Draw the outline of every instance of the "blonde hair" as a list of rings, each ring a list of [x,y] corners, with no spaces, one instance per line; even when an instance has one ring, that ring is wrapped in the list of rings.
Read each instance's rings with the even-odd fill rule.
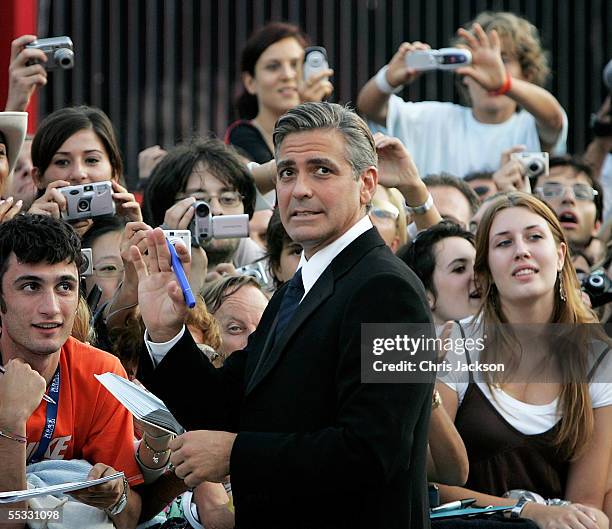
[[[403,196],[399,190],[395,188],[387,188],[380,186],[384,191],[388,201],[390,203],[398,209],[399,215],[396,221],[396,234],[399,240],[398,249],[407,243],[407,226],[405,204]]]
[[[509,208],[523,208],[543,218],[548,224],[557,247],[563,243],[569,248],[563,231],[555,215],[546,204],[531,195],[520,192],[511,192],[501,196],[493,202],[484,215],[476,234],[476,257],[474,267],[475,279],[484,301],[478,314],[488,345],[482,352],[481,362],[494,363],[508,358],[508,352],[517,350],[520,345],[515,335],[501,324],[508,321],[501,309],[499,294],[494,282],[489,265],[489,235],[493,221],[500,212]],[[586,326],[580,325],[569,341],[567,336],[555,341],[551,349],[559,360],[562,385],[558,406],[563,418],[553,443],[569,458],[577,457],[586,446],[594,427],[594,419],[588,384],[583,381],[588,369],[589,344],[593,337],[592,330],[586,330]],[[568,250],[565,255],[562,268],[554,286],[554,308],[550,323],[581,324],[598,322],[595,314],[583,303],[580,293],[578,280]],[[492,374],[486,380],[490,385],[508,380],[503,376]],[[566,300],[561,300],[560,289],[561,281],[564,288]],[[603,334],[596,331],[596,338],[609,341]]]
[[[91,325],[91,312],[85,299],[79,295],[79,298],[75,317],[71,333],[71,336],[82,342],[86,343],[95,344],[96,342],[96,334],[94,329]]]

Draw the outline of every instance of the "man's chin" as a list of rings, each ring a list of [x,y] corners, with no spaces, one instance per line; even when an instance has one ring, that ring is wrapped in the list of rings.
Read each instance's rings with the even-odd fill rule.
[[[208,266],[211,267],[221,263],[231,263],[238,247],[240,239],[236,238],[237,239],[213,239],[205,245],[204,249],[208,259]]]

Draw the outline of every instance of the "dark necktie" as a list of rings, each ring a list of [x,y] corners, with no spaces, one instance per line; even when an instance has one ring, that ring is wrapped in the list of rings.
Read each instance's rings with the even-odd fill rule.
[[[284,331],[288,323],[293,316],[298,306],[300,301],[304,295],[304,289],[302,279],[302,269],[300,268],[294,275],[290,281],[280,305],[275,333],[274,343],[276,344]]]

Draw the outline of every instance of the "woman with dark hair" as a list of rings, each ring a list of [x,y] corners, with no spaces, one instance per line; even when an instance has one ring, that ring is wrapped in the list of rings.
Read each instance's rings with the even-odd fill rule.
[[[238,113],[241,119],[231,124],[226,133],[225,142],[234,145],[243,156],[260,164],[270,161],[273,157],[272,131],[278,118],[288,110],[305,101],[320,101],[333,92],[333,86],[327,79],[333,74],[333,70],[327,70],[314,75],[305,82],[302,78],[302,67],[304,59],[304,50],[307,45],[307,37],[297,26],[282,22],[271,22],[251,35],[242,52],[241,61],[241,72],[244,89],[237,101]]]
[[[463,439],[469,456],[470,472],[465,488],[441,487],[443,501],[471,497],[480,505],[512,505],[511,517],[529,519],[540,528],[559,527],[576,529],[609,527],[602,509],[612,449],[612,388],[608,382],[611,369],[608,339],[598,326],[590,325],[597,321],[592,311],[583,303],[564,232],[552,211],[538,199],[525,193],[512,192],[495,199],[485,213],[477,231],[474,273],[483,297],[483,303],[476,317],[460,323],[453,336],[465,345],[460,352],[457,345],[446,354],[453,371],[442,376],[438,388],[446,408]],[[481,367],[501,364],[504,369],[486,371]],[[549,503],[526,490],[549,499]]]
[[[443,221],[418,234],[410,244],[399,251],[398,255],[417,275],[424,285],[435,323],[439,325],[452,320],[459,320],[475,314],[480,305],[480,296],[474,282],[474,273],[473,268],[476,251],[474,247],[474,236],[453,222]]]
[[[42,121],[33,139],[31,151],[33,166],[32,174],[39,191],[39,197],[32,205],[29,212],[50,215],[59,219],[61,211],[66,210],[66,199],[57,189],[67,186],[108,181],[112,182],[113,196],[118,216],[123,216],[132,221],[141,221],[142,217],[139,205],[135,198],[121,183],[123,179],[123,164],[113,127],[107,115],[99,109],[85,106],[63,108],[52,113]],[[91,218],[71,223],[81,237],[93,225]]]

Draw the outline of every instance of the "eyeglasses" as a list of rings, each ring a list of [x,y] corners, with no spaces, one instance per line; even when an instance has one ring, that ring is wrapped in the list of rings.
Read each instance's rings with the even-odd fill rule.
[[[209,204],[210,204],[213,198],[217,198],[221,206],[231,208],[239,206],[245,197],[236,191],[225,191],[218,195],[212,195],[204,191],[194,191],[192,192],[180,193],[176,195],[176,201],[179,201],[189,197],[194,197],[197,201],[201,200]]]
[[[107,264],[108,265],[103,265],[99,267],[93,267],[93,275],[97,277],[104,278],[114,278],[122,276],[124,272],[124,269],[115,265]]]
[[[536,192],[546,199],[557,198],[561,197],[567,188],[571,188],[576,199],[583,201],[593,201],[594,199],[599,193],[586,183],[576,183],[570,186],[555,182],[546,182],[540,187],[536,188]]]

